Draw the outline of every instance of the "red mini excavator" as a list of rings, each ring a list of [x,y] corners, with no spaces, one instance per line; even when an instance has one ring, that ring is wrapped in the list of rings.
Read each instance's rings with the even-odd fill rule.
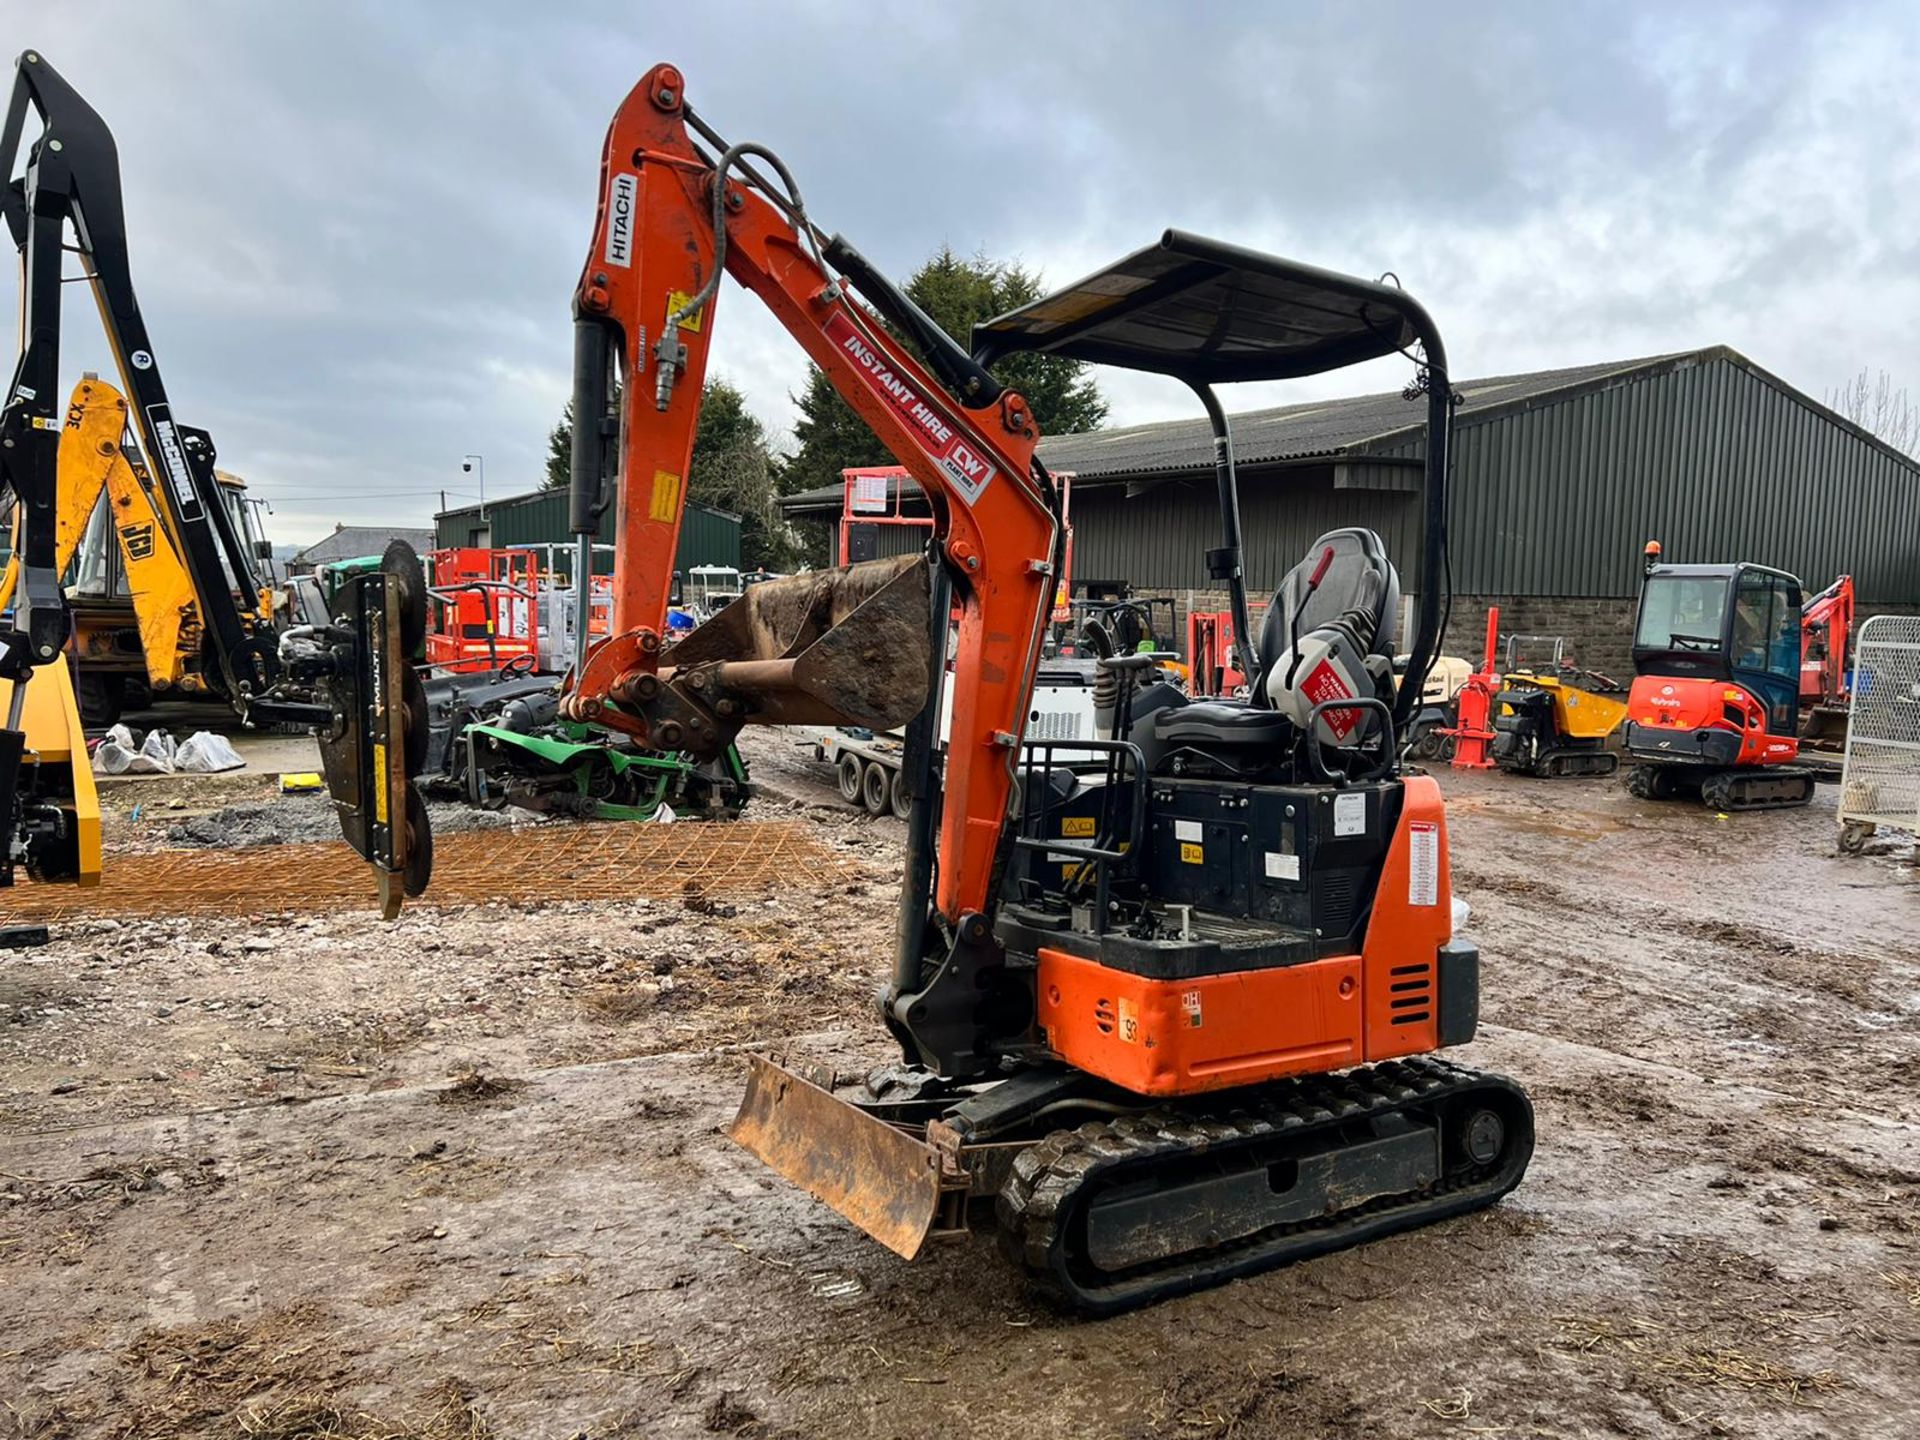
[[[908,724],[909,833],[896,958],[880,1007],[902,1059],[845,1096],[758,1058],[732,1136],[907,1258],[935,1234],[964,1231],[970,1200],[993,1201],[1006,1251],[1039,1285],[1088,1313],[1113,1311],[1489,1205],[1518,1184],[1533,1149],[1532,1109],[1517,1085],[1432,1056],[1474,1036],[1479,952],[1455,927],[1445,813],[1433,780],[1401,772],[1395,735],[1419,701],[1438,635],[1452,394],[1441,339],[1426,311],[1404,291],[1174,231],[1083,281],[979,327],[963,350],[843,239],[816,229],[785,166],[763,146],[727,143],[689,107],[679,71],[652,68],[614,116],[603,158],[599,217],[576,297],[574,527],[590,534],[605,503],[619,514],[615,625],[566,680],[562,708],[663,751],[716,756],[746,723]],[[1323,535],[1278,589],[1258,631],[1246,699],[1195,702],[1156,678],[1153,655],[1115,655],[1100,662],[1098,740],[1023,741],[1063,540],[1060,488],[1034,452],[1039,436],[1026,400],[994,377],[996,360],[1033,351],[1171,376],[1192,387],[1213,426],[1222,541],[1204,557],[1248,637],[1232,437],[1214,385],[1305,376],[1419,348],[1408,397],[1427,417],[1421,608],[1405,677],[1394,686],[1399,579],[1377,536],[1354,528]],[[759,584],[673,647],[663,643],[670,569],[722,273],[762,300],[918,483],[935,516],[925,555]],[[401,582],[373,575],[342,603],[332,698],[358,773],[392,780],[379,756],[407,749],[412,718],[391,679]],[[378,869],[395,871],[392,785],[349,828]],[[941,686],[953,687],[945,782],[930,783]],[[1054,763],[1055,748],[1103,755],[1103,772]]]
[[[1817,771],[1802,761],[1803,704],[1814,716],[1845,705],[1853,588],[1845,575],[1805,604],[1797,577],[1756,564],[1662,564],[1659,542],[1649,542],[1632,651],[1636,673],[1629,695],[1624,747],[1636,763],[1627,780],[1632,793],[1646,800],[1696,794],[1705,804],[1726,812],[1806,806],[1813,797]]]

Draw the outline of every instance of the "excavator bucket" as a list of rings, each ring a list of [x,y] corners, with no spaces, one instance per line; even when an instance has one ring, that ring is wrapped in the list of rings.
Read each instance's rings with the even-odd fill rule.
[[[913,1260],[937,1224],[946,1190],[967,1186],[963,1179],[951,1187],[943,1181],[942,1156],[934,1147],[842,1100],[763,1056],[752,1056],[747,1089],[728,1136],[780,1174],[820,1200],[904,1259]]]
[[[714,665],[714,682],[728,695],[741,699],[757,724],[857,724],[882,731],[907,722],[923,708],[927,700],[930,635],[930,575],[924,557],[899,557],[756,584],[673,647],[661,675],[668,679]]]

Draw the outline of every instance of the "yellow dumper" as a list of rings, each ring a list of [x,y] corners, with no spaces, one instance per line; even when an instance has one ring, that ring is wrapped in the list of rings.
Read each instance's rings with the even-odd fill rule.
[[[1626,717],[1626,704],[1575,684],[1566,675],[1509,670],[1495,699],[1493,758],[1504,771],[1546,777],[1611,775],[1618,769],[1618,755],[1605,748],[1607,739]]]

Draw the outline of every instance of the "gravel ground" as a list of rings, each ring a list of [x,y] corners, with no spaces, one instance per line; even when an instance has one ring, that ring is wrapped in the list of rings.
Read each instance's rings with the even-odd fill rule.
[[[1616,784],[1446,774],[1458,886],[1486,958],[1482,1037],[1458,1057],[1517,1077],[1535,1097],[1541,1142],[1527,1181],[1497,1209],[1095,1325],[1037,1307],[984,1234],[905,1265],[725,1141],[748,1049],[773,1043],[853,1073],[888,1056],[870,1001],[891,957],[901,829],[839,808],[804,739],[755,736],[760,813],[805,819],[847,865],[831,894],[786,887],[670,900],[411,910],[390,927],[363,915],[66,925],[50,947],[0,957],[0,1391],[0,1436],[594,1436],[1674,1436],[1911,1437],[1920,1429],[1920,888],[1902,850],[1836,858],[1829,791],[1807,812],[1739,817],[1632,801]],[[242,825],[277,836],[307,822],[294,802],[240,793],[196,798],[191,809],[263,811]],[[168,842],[123,814],[109,828],[116,847]]]

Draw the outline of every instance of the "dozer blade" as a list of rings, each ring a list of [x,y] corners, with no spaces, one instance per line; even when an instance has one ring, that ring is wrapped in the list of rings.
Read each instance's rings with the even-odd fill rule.
[[[747,1089],[728,1136],[779,1173],[831,1207],[856,1226],[907,1260],[914,1259],[936,1224],[943,1194],[941,1155],[935,1148],[839,1099],[766,1058],[752,1056]]]
[[[926,704],[930,637],[930,579],[925,558],[899,557],[756,584],[673,647],[662,675],[670,682],[704,668],[723,693],[740,700],[755,724],[856,724],[884,731],[913,718]]]

